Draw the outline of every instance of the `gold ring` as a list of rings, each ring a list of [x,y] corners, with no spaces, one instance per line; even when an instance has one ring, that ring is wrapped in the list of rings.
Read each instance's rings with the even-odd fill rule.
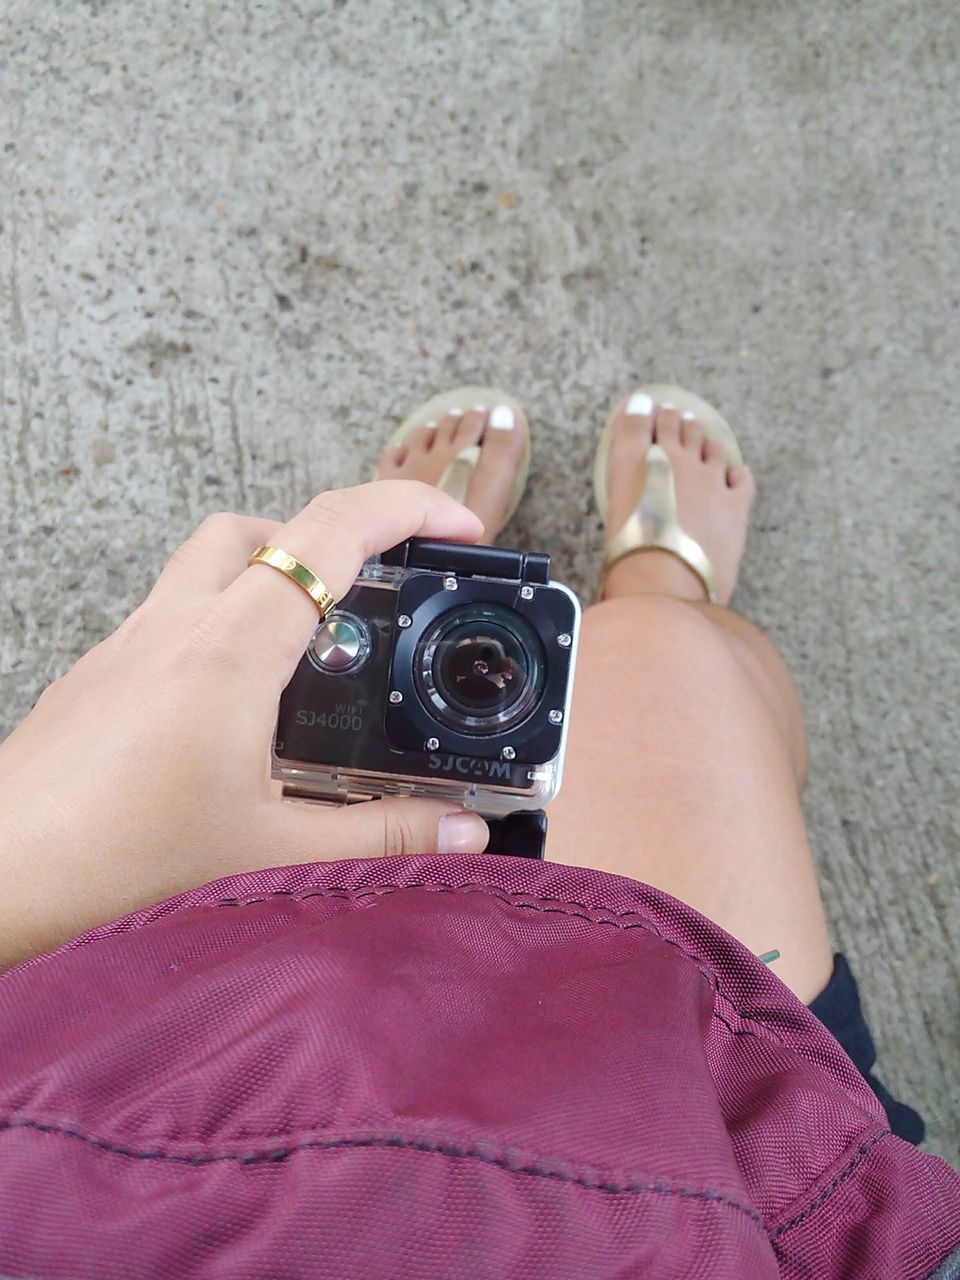
[[[336,607],[336,600],[323,581],[293,556],[279,548],[263,545],[254,551],[248,561],[248,567],[258,563],[264,564],[278,570],[293,581],[309,595],[318,608],[321,619],[325,620]]]

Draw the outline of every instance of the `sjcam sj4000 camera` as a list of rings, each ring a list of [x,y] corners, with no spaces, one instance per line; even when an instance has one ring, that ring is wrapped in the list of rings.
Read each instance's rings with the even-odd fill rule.
[[[281,700],[272,767],[286,795],[345,803],[389,794],[442,798],[491,818],[542,808],[560,786],[580,617],[579,602],[568,588],[550,580],[548,555],[413,539],[365,566],[347,595],[316,632]]]

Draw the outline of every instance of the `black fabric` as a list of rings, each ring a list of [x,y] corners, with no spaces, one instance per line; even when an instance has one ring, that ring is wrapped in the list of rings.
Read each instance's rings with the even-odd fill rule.
[[[488,819],[489,839],[484,853],[542,859],[544,855],[547,827],[547,819],[544,810],[518,811],[498,819]]]
[[[863,1013],[857,985],[845,956],[839,953],[834,956],[833,972],[827,987],[809,1006],[812,1011],[841,1044],[885,1109],[892,1133],[916,1145],[925,1137],[925,1122],[914,1109],[894,1098],[872,1071],[876,1058],[874,1043]]]

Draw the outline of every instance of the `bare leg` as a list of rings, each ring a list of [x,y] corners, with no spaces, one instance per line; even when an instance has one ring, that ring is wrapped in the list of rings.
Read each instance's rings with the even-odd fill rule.
[[[706,604],[700,580],[668,552],[643,552],[621,561],[607,576],[604,601],[585,614],[564,785],[550,812],[549,859],[603,869],[652,883],[695,907],[757,952],[778,948],[783,956],[773,967],[803,1000],[810,1001],[831,976],[831,951],[799,799],[805,777],[806,751],[802,714],[792,679],[780,655],[754,626],[725,607]],[[609,526],[616,533],[642,494],[645,453],[655,434],[674,464],[681,523],[699,540],[718,570],[722,599],[730,600],[745,538],[754,482],[745,467],[728,471],[722,456],[703,440],[699,425],[662,406],[657,413],[632,398],[633,413],[621,413],[611,460]],[[468,492],[467,503],[482,516],[491,542],[502,525],[527,426],[518,420],[515,431],[488,432],[486,416],[467,412],[421,432],[408,448],[383,458],[381,476],[406,475],[433,483],[464,444],[481,443],[481,461]]]
[[[563,789],[550,811],[549,859],[596,867],[653,883],[701,911],[758,953],[778,947],[783,957],[773,968],[805,1002],[814,998],[830,979],[832,956],[816,877],[799,802],[807,766],[802,712],[791,676],[778,652],[755,627],[729,609],[703,602],[704,590],[695,575],[669,553],[653,551],[630,556],[610,570],[602,603],[586,611]],[[732,475],[710,448],[704,453],[698,426],[662,408],[656,415],[656,436],[674,462],[680,519],[715,561],[724,597],[732,592],[754,486],[745,468]],[[640,497],[645,452],[655,427],[652,414],[622,415],[611,461],[610,528],[616,532]]]

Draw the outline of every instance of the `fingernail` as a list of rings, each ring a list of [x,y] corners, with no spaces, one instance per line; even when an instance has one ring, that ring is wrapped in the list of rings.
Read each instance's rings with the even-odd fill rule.
[[[683,412],[681,416],[683,421],[694,421],[696,418],[696,412],[689,410]]]
[[[438,828],[437,851],[442,854],[450,854],[482,851],[486,844],[488,837],[486,825],[479,816],[462,812],[458,812],[443,816],[439,821]]]
[[[516,420],[513,408],[508,405],[498,405],[491,411],[488,424],[491,428],[501,430],[510,430],[514,429]]]
[[[647,393],[641,392],[636,392],[628,400],[625,411],[628,416],[649,416],[653,413],[654,403],[652,399]]]

